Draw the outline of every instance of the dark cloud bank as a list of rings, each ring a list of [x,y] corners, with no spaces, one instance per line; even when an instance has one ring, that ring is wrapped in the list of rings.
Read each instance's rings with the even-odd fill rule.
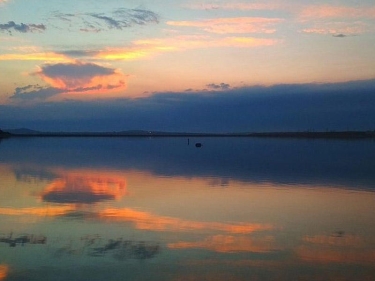
[[[18,24],[13,21],[9,21],[9,22],[4,24],[0,24],[0,31],[5,31],[9,33],[10,34],[12,34],[12,31],[21,32],[21,33],[36,32],[42,32],[46,30],[46,26],[43,24],[26,24],[22,23]]]
[[[269,87],[258,86],[224,90],[219,92],[213,91],[171,93],[156,93],[149,97],[137,99],[122,99],[85,102],[79,101],[66,101],[58,103],[43,103],[28,107],[4,105],[0,107],[0,128],[9,128],[26,127],[37,130],[60,131],[113,131],[135,129],[174,131],[207,132],[273,131],[324,130],[375,130],[375,80],[367,80],[330,84],[321,84],[277,85]],[[27,89],[23,89],[23,94],[27,96]],[[33,89],[34,96],[37,90]]]

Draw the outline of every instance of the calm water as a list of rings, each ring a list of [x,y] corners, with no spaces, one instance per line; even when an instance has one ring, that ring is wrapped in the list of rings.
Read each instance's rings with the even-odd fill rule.
[[[227,280],[375,280],[375,141],[360,141],[288,140],[232,138],[190,138],[190,146],[185,138],[162,138],[158,139],[126,138],[28,138],[1,140],[0,146],[0,280]],[[193,145],[198,141],[204,143],[200,149]]]

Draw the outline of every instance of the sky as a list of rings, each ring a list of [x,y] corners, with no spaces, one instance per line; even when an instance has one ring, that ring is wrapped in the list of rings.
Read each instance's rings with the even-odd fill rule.
[[[373,0],[294,1],[290,0],[248,1],[208,1],[160,0],[156,1],[80,0],[0,0],[0,128],[9,129],[25,127],[36,130],[63,131],[112,131],[138,129],[150,130],[210,132],[302,130],[375,130],[375,4]]]

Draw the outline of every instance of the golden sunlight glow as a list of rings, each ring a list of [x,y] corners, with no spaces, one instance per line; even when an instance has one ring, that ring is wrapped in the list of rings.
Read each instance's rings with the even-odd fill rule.
[[[173,46],[168,46],[151,44],[146,40],[144,41],[136,41],[132,43],[136,46],[132,48],[112,48],[97,52],[94,59],[105,60],[123,60],[128,61],[147,58],[151,57],[156,54],[165,52],[174,51],[177,49]]]
[[[110,60],[133,60],[140,59],[146,57],[150,55],[151,51],[146,49],[133,49],[135,50],[129,49],[107,49],[107,50],[100,52],[95,56],[97,59]]]
[[[228,37],[223,39],[223,45],[241,47],[245,48],[248,47],[271,46],[276,44],[280,41],[277,40],[271,39],[264,39],[249,37]]]
[[[264,46],[269,46],[277,44],[280,41],[273,39],[266,39],[250,37],[233,37],[215,38],[211,38],[207,36],[179,36],[175,38],[139,40],[134,42],[135,44],[142,45],[153,45],[155,50],[162,50],[179,51],[189,49],[204,48],[233,47],[238,47],[242,48]]]
[[[0,215],[21,216],[25,215],[36,216],[41,216],[50,217],[61,216],[65,214],[70,211],[74,211],[76,209],[72,206],[49,206],[47,207],[23,208],[0,208]]]
[[[32,53],[28,54],[0,54],[0,61],[12,60],[25,61],[35,61],[54,62],[72,62],[73,60],[66,56],[61,54],[53,53]]]
[[[195,242],[182,242],[172,243],[168,244],[168,248],[173,249],[189,249],[193,248],[202,249],[223,253],[246,252],[264,253],[272,251],[276,249],[274,239],[271,237],[266,237],[255,239],[247,236],[243,236],[219,235],[214,235],[216,236],[209,237],[203,241]]]
[[[160,38],[137,40],[133,42],[135,47],[131,48],[119,48],[107,49],[103,51],[97,52],[94,58],[100,60],[121,60],[128,61],[149,58],[162,53],[187,50],[188,49],[226,47],[246,47],[269,46],[277,44],[279,40],[272,39],[248,37],[236,37],[216,38],[212,38],[208,36],[176,36],[172,38]]]

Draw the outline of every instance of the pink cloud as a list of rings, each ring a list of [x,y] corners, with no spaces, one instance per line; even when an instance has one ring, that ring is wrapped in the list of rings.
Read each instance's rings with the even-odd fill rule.
[[[224,3],[195,3],[186,5],[184,6],[191,9],[202,10],[214,10],[218,9],[227,10],[272,10],[280,8],[280,7],[281,6],[276,3],[267,3],[261,2],[257,3],[233,2],[228,2]]]
[[[334,35],[341,34],[345,34],[345,36],[350,35],[354,35],[361,34],[369,30],[369,26],[364,23],[360,22],[353,22],[349,23],[343,22],[330,22],[328,23],[316,23],[311,27],[310,27],[303,29],[304,34],[305,33],[326,34]]]
[[[312,6],[307,6],[301,9],[298,17],[302,20],[320,19],[335,18],[343,18],[347,19],[358,18],[375,18],[375,7],[356,7],[344,6],[322,5],[310,5]]]
[[[238,18],[223,18],[211,19],[199,21],[168,21],[167,24],[172,26],[189,27],[194,27],[201,28],[206,31],[211,33],[224,34],[262,33],[274,33],[276,30],[275,25],[283,21],[283,19],[273,18],[247,17],[240,17]]]

